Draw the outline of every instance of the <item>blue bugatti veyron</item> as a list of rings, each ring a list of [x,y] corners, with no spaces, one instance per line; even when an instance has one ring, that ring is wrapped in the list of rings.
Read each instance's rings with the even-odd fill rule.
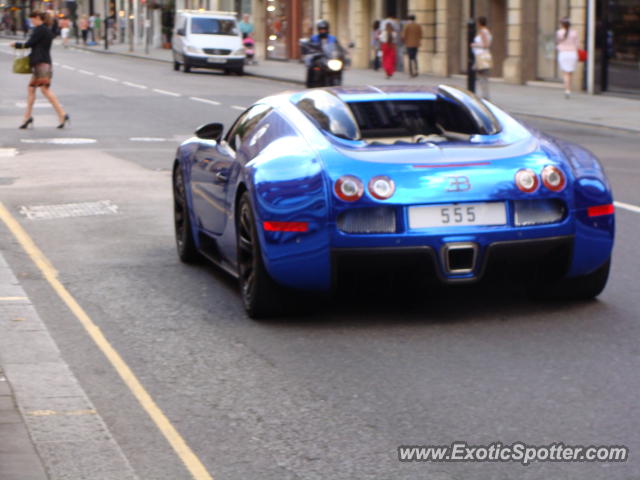
[[[472,282],[492,275],[521,274],[535,293],[570,298],[590,298],[599,295],[607,281],[614,236],[614,209],[611,189],[600,163],[588,150],[527,127],[494,105],[466,91],[444,85],[435,88],[391,86],[382,88],[367,86],[307,90],[264,98],[243,112],[225,133],[222,123],[206,124],[178,148],[173,169],[174,217],[179,258],[188,263],[205,257],[239,278],[244,306],[252,318],[277,313],[284,289],[329,291],[346,271],[366,273],[367,269],[380,269],[388,263],[420,270],[420,276],[442,283]]]

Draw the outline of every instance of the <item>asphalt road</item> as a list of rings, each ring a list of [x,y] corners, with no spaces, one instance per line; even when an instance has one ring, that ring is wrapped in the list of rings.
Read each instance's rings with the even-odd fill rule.
[[[312,314],[258,323],[245,317],[235,282],[212,266],[183,266],[176,257],[173,238],[170,169],[176,145],[202,123],[219,120],[229,125],[242,109],[260,97],[292,87],[283,83],[207,72],[185,75],[162,63],[57,49],[53,88],[72,117],[71,129],[59,131],[53,110],[40,97],[33,130],[19,131],[27,76],[3,74],[0,104],[0,148],[17,147],[20,155],[0,159],[0,198],[59,272],[59,278],[116,349],[215,480],[354,479],[587,479],[628,480],[640,478],[639,345],[640,288],[639,213],[617,210],[617,239],[610,282],[598,301],[561,304],[535,304],[518,295],[465,289],[401,304],[388,299],[319,305]],[[77,321],[5,228],[0,226],[0,249],[35,305],[67,361],[141,480],[191,479],[183,464]],[[399,463],[398,445],[445,445],[458,440],[474,444],[525,442],[529,444],[626,445],[632,450],[629,463],[541,463],[525,467],[514,463]],[[638,153],[640,141],[634,134],[528,118],[537,127],[586,146],[602,157],[618,201],[640,206]],[[20,207],[107,200],[118,206],[118,214],[57,219],[27,219]],[[0,47],[0,71],[9,72],[11,58],[6,47]],[[89,139],[95,143],[50,144],[45,139]]]

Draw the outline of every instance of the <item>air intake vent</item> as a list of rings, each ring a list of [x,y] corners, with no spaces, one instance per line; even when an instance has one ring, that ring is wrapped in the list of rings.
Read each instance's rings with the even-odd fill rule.
[[[394,207],[373,207],[371,208],[363,208],[348,210],[342,213],[338,216],[337,223],[338,229],[346,233],[357,234],[388,233],[396,233],[396,213]]]

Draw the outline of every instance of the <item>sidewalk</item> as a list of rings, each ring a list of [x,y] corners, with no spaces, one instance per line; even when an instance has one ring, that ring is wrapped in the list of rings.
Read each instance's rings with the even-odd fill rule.
[[[17,407],[12,389],[0,367],[0,480],[47,480],[43,466],[28,433],[25,423]]]
[[[553,83],[535,82],[535,85],[517,85],[507,84],[499,79],[492,79],[490,87],[492,101],[502,108],[514,114],[533,116],[576,123],[640,132],[640,104],[638,100],[607,95],[590,95],[580,92],[573,94],[570,100],[565,99],[560,85]],[[387,80],[382,70],[378,71],[359,69],[348,69],[344,75],[344,85],[360,85],[364,84],[377,85],[399,84],[416,85],[434,85],[442,83],[466,88],[466,77],[462,75],[446,78],[424,74],[412,79],[405,73],[396,73],[392,79]],[[282,61],[264,60],[255,65],[246,65],[245,72],[249,75],[294,84],[300,88],[304,87],[305,68],[299,61]],[[142,46],[136,46],[134,52],[129,52],[129,44],[113,44],[105,52],[103,44],[93,47],[87,47],[71,44],[73,48],[105,54],[116,54],[164,62],[172,64],[172,51],[165,49],[151,48],[147,56]]]

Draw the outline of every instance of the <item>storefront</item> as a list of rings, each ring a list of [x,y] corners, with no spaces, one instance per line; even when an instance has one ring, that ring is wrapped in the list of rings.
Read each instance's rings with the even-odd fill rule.
[[[268,59],[278,59],[282,60],[300,57],[298,43],[300,38],[308,37],[313,34],[314,18],[313,0],[267,0],[265,4],[266,40],[266,55]]]
[[[628,94],[640,94],[640,0],[597,0],[596,48],[596,71],[595,75],[596,85],[600,91],[604,91]]]

